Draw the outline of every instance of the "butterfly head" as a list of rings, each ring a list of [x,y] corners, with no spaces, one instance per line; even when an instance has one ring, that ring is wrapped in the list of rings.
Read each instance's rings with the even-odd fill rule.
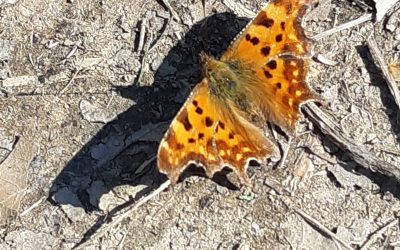
[[[200,56],[201,64],[202,64],[203,76],[208,79],[210,79],[210,77],[212,77],[213,72],[217,71],[217,70],[220,66],[221,63],[212,56],[210,56],[204,52],[201,52]]]

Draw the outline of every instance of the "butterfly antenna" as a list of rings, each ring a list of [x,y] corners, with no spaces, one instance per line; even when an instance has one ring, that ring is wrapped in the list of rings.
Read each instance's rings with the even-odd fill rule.
[[[202,75],[205,76],[207,67],[207,63],[209,59],[209,56],[203,51],[201,51],[200,54],[200,62],[202,69]]]

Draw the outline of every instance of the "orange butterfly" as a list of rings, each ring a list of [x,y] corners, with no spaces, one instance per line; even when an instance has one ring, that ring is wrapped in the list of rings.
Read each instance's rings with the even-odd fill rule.
[[[160,172],[167,174],[172,183],[176,183],[181,172],[191,163],[202,166],[209,177],[226,166],[234,170],[242,183],[249,184],[249,179],[246,173],[246,169],[250,160],[264,161],[272,155],[277,154],[276,146],[267,139],[263,131],[267,121],[277,125],[290,136],[294,136],[299,114],[299,107],[302,103],[315,99],[305,82],[309,62],[304,59],[308,52],[308,43],[301,26],[300,22],[311,0],[272,0],[245,29],[218,60],[204,54],[201,55],[203,66],[204,78],[194,89],[188,99],[174,119],[160,144],[158,151],[158,165]]]

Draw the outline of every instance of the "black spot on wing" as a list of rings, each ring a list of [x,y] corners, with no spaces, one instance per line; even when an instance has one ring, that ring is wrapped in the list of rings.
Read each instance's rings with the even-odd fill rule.
[[[213,125],[213,121],[210,117],[206,117],[205,120],[205,124],[207,127],[211,127]]]
[[[258,38],[256,37],[254,37],[250,39],[250,42],[254,45],[256,45],[260,42]]]
[[[198,133],[198,138],[199,140],[204,138],[204,133]]]
[[[261,53],[265,56],[268,56],[270,52],[271,49],[270,46],[266,46],[261,49]]]
[[[277,68],[277,62],[274,60],[269,61],[266,65],[267,66],[271,69],[273,70]]]
[[[189,120],[187,109],[183,109],[181,112],[181,113],[177,118],[178,122],[182,123],[186,131],[190,131],[193,127]]]
[[[268,70],[264,70],[264,73],[265,77],[269,79],[273,77],[273,76]]]
[[[203,111],[200,107],[196,107],[195,112],[200,115],[204,112]]]
[[[224,123],[220,121],[218,124],[221,129],[224,130],[225,128],[225,124]]]
[[[255,18],[254,23],[254,24],[263,26],[267,28],[271,28],[273,26],[274,22],[274,20],[270,18],[268,18],[265,12],[266,11],[261,11],[259,15]]]

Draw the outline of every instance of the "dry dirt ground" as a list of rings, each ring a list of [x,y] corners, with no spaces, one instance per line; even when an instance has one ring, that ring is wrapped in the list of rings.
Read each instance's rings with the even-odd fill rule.
[[[161,193],[129,215],[117,226],[106,227],[110,218],[160,185],[167,178],[157,172],[155,160],[158,143],[169,123],[201,76],[198,55],[201,50],[218,57],[249,20],[234,14],[244,15],[241,6],[256,13],[266,2],[259,0],[206,1],[205,20],[201,0],[169,1],[176,17],[172,16],[162,1],[128,0],[103,1],[99,0],[0,0],[0,249],[70,249],[84,241],[83,249],[347,249],[339,240],[356,249],[366,243],[363,249],[400,249],[400,232],[398,220],[400,209],[400,194],[399,183],[356,164],[350,155],[335,145],[305,117],[300,124],[300,135],[292,141],[286,163],[280,167],[271,165],[249,167],[249,173],[254,184],[254,188],[240,188],[236,177],[227,171],[210,180],[195,169],[187,170],[178,185]],[[313,51],[336,62],[335,66],[312,61],[309,81],[311,88],[325,100],[321,107],[340,127],[343,134],[375,156],[396,166],[400,166],[398,109],[384,79],[375,65],[365,42],[368,37],[374,36],[388,64],[398,62],[400,53],[400,9],[398,4],[381,22],[368,21],[313,42]],[[325,0],[304,21],[306,33],[310,37],[374,11],[373,1]],[[294,211],[302,211],[315,219],[320,225],[312,225]],[[278,145],[284,148],[288,145],[285,137],[280,135]],[[322,225],[339,239],[335,240],[322,230]]]

